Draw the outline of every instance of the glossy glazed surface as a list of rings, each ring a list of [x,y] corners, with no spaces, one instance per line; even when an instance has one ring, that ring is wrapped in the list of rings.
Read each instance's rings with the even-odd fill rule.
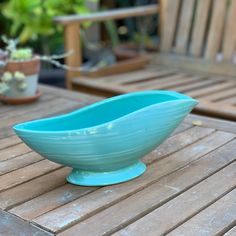
[[[122,95],[107,99],[65,115],[23,123],[15,126],[14,129],[18,136],[31,148],[49,160],[74,168],[74,170],[67,179],[74,184],[91,185],[103,185],[126,181],[144,172],[137,168],[131,168],[128,173],[128,178],[125,171],[128,166],[135,166],[142,157],[151,151],[168,137],[197,103],[197,101],[185,95],[169,91],[143,91]],[[102,181],[97,181],[97,177],[103,179]],[[74,176],[76,172],[78,179]],[[86,177],[90,179],[85,182]],[[91,175],[95,178],[89,178]],[[96,176],[97,172],[100,177]],[[107,181],[103,180],[107,177]]]

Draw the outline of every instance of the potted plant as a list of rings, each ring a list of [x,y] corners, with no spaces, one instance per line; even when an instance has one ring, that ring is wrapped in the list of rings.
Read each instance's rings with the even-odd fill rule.
[[[2,38],[7,45],[6,50],[7,54],[6,58],[2,60],[4,63],[4,67],[3,72],[0,78],[0,99],[7,103],[23,103],[37,99],[41,93],[37,89],[39,69],[40,69],[40,57],[34,54],[30,48],[16,48],[17,40],[9,40],[4,37]]]

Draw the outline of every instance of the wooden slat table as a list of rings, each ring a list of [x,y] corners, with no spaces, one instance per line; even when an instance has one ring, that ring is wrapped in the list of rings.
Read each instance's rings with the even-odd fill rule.
[[[101,99],[83,94],[42,86],[43,96],[37,103],[18,107],[0,105],[0,235],[59,235],[63,236],[114,235],[161,235],[165,234],[174,235],[235,235],[236,215],[236,138],[236,124],[232,122],[214,119],[197,115],[189,115],[166,142],[143,159],[148,166],[147,170],[141,177],[125,183],[104,187],[86,187],[76,186],[66,183],[65,177],[71,169],[46,160],[26,147],[14,134],[11,129],[12,125],[18,122],[67,112]]]

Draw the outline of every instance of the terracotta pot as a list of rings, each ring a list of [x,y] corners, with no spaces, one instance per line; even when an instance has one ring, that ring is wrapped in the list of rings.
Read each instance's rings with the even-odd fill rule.
[[[34,58],[30,60],[20,61],[9,60],[6,65],[5,67],[5,71],[9,71],[9,72],[13,73],[17,71],[19,71],[25,74],[26,75],[30,75],[37,74],[39,73],[40,65],[40,60],[36,55]]]
[[[40,98],[42,94],[43,93],[37,90],[36,94],[34,96],[30,96],[19,98],[15,98],[4,96],[0,96],[0,101],[6,104],[11,105],[16,105],[29,104],[34,102]]]

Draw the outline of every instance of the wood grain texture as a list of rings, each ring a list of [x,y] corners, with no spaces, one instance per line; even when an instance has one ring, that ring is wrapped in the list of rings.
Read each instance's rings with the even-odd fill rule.
[[[3,149],[7,148],[11,146],[13,146],[20,143],[22,141],[15,135],[12,136],[4,139],[0,139],[0,150]]]
[[[172,69],[181,69],[182,71],[186,71],[199,74],[203,73],[208,75],[219,75],[227,77],[235,78],[236,70],[235,66],[231,63],[225,61],[219,62],[218,63],[214,60],[206,58],[199,58],[180,55],[168,54],[158,54],[153,58],[152,63],[155,63],[161,65],[167,65]]]
[[[80,26],[77,24],[69,24],[64,27],[64,39],[65,51],[69,52],[73,53],[69,56],[65,58],[66,65],[69,67],[76,68],[78,69],[81,65],[82,61],[82,54],[80,44],[81,43],[80,38]],[[78,71],[71,70],[67,70],[66,79],[66,85],[68,89],[72,89],[71,79],[76,76],[80,74]]]
[[[32,151],[29,147],[22,143],[20,143],[12,147],[9,147],[0,151],[0,164],[3,161],[9,160],[18,156],[28,153]]]
[[[188,92],[188,96],[189,95],[196,98],[201,97],[205,95],[208,95],[219,92],[219,91],[223,91],[228,89],[236,85],[234,84],[236,83],[232,83],[228,81],[229,82],[225,81],[223,83],[217,84],[214,85],[214,84],[208,87],[204,88],[202,88],[199,90],[192,91]]]
[[[211,20],[209,28],[209,31],[207,39],[205,54],[205,58],[207,59],[216,60],[216,56],[218,52],[220,45],[221,42],[224,24],[224,19],[226,11],[227,1],[223,0],[219,0],[217,1],[213,1],[213,7]]]
[[[38,154],[34,153],[35,152],[30,152],[16,157],[2,162],[0,162],[0,175],[2,175],[13,171],[32,164],[39,161],[43,160],[43,157]]]
[[[235,0],[231,0],[231,3],[229,7],[228,14],[226,21],[226,23],[223,40],[223,50],[222,48],[223,53],[223,57],[225,60],[229,60],[232,61],[236,46],[236,29],[235,25],[236,19],[236,2]]]
[[[183,0],[182,3],[180,14],[179,24],[178,26],[176,38],[175,51],[176,53],[185,54],[187,51],[188,47],[188,43],[191,26],[193,15],[194,10],[194,6],[195,0]]]
[[[52,234],[36,227],[32,225],[28,222],[23,221],[23,220],[16,217],[8,213],[1,210],[0,211],[0,235],[5,236],[16,236],[14,235],[21,236],[48,236],[52,235]]]
[[[185,118],[185,122],[193,125],[194,121],[199,121],[201,122],[201,126],[205,127],[209,127],[213,128],[213,127],[219,130],[227,132],[234,133],[236,134],[236,123],[232,121],[227,121],[223,119],[212,118],[207,116],[202,116],[194,114],[192,114],[192,115]]]
[[[61,168],[63,169],[56,170],[27,182],[17,186],[13,188],[0,193],[0,208],[3,209],[8,209],[31,199],[51,190],[62,185],[66,183],[66,178],[65,180],[66,175],[70,172],[70,168]]]
[[[13,213],[13,214],[18,216],[27,220],[30,220],[57,208],[81,197],[97,189],[97,187],[87,187],[77,186],[69,184],[66,184],[51,191],[41,195],[16,207],[11,209],[9,212]]]
[[[0,176],[0,192],[4,191],[18,185],[28,181],[42,175],[54,170],[58,169],[62,166],[58,164],[47,160],[43,160],[38,162],[19,169],[4,175]]]
[[[49,102],[45,105],[39,104],[37,108],[39,109],[35,110],[34,110],[30,113],[24,114],[17,116],[12,117],[11,119],[7,119],[3,120],[0,124],[0,130],[3,132],[0,132],[0,138],[4,138],[10,136],[14,134],[12,127],[14,124],[30,120],[37,119],[44,117],[51,116],[55,115],[59,113],[64,113],[69,112],[69,111],[79,107],[81,105],[77,103],[78,102],[68,100],[63,98],[59,98],[59,99]]]
[[[195,143],[184,149],[156,162],[149,166],[148,171],[143,174],[142,177],[129,182],[125,185],[119,184],[112,188],[108,186],[100,189],[90,194],[72,202],[40,216],[32,221],[54,232],[56,232],[66,228],[87,218],[97,212],[103,210],[116,203],[139,191],[153,183],[158,181],[163,176],[177,170],[206,154],[232,140],[235,136],[231,134],[224,133],[219,131]],[[67,215],[68,210],[71,214]]]
[[[162,0],[161,3],[161,26],[160,24],[161,30],[161,51],[164,52],[170,52],[172,48],[177,21],[179,7],[180,5],[180,0],[170,1],[172,0]]]
[[[182,194],[138,220],[132,224],[118,232],[113,235],[124,235],[124,233],[137,236],[140,235],[153,235],[153,231],[157,235],[165,234],[172,229],[176,227],[176,225],[183,223],[196,214],[200,211],[207,207],[215,201],[225,195],[235,187],[235,183],[234,178],[236,178],[236,173],[235,171],[236,163],[232,163],[220,171],[186,191],[184,194]]]
[[[198,57],[201,56],[204,44],[204,39],[205,33],[207,26],[207,22],[210,10],[210,6],[211,0],[197,0],[197,4],[196,11],[194,19],[192,34],[190,48],[190,52],[194,57]]]
[[[168,234],[169,236],[181,235],[185,236],[190,235],[205,235],[210,236],[217,235],[221,235],[234,225],[236,222],[236,205],[235,201],[236,197],[236,190],[232,190],[232,191],[214,203],[206,209],[202,211],[198,214],[173,231]]]
[[[236,158],[229,154],[231,154],[236,143],[235,140],[225,146],[201,158],[192,165],[186,168],[177,171],[164,177],[156,183],[114,205],[99,213],[59,234],[64,236],[68,235],[101,235],[105,234],[109,235],[137,220],[143,216],[164,204],[194,185],[198,183],[216,172],[231,162]],[[103,224],[96,224],[96,222],[106,222]]]
[[[132,17],[144,16],[148,15],[157,14],[159,10],[159,6],[156,4],[150,4],[152,5],[128,8],[118,9],[100,12],[96,12],[82,15],[78,15],[60,16],[56,17],[54,20],[56,23],[64,25],[72,24],[86,22],[84,21],[96,22],[108,20],[122,19]]]
[[[234,227],[225,233],[224,236],[232,236],[236,235],[236,226],[234,226]]]

